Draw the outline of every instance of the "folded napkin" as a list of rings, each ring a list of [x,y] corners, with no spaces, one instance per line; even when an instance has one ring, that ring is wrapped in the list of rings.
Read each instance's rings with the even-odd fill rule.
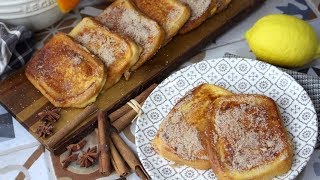
[[[27,29],[23,26],[12,26],[4,24],[5,23],[0,22],[0,79],[4,79],[8,73],[15,69],[19,69],[21,67],[25,64],[27,60],[29,60],[33,52],[32,46],[32,42],[30,38],[32,36],[32,32]]]
[[[319,78],[312,76],[299,72],[283,68],[278,68],[292,76],[299,84],[303,87],[310,97],[314,105],[315,109],[317,113],[318,121],[318,129],[320,129],[320,121],[319,123],[320,117],[320,78]],[[224,57],[227,58],[241,58],[240,56],[228,53],[225,53]],[[318,130],[318,140],[316,145],[316,149],[320,147],[320,133]]]

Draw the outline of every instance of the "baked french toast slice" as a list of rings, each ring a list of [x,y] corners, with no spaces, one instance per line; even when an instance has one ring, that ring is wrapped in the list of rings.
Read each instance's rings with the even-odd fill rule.
[[[74,41],[64,33],[58,33],[45,44],[44,47],[40,49],[26,65],[25,74],[32,84],[56,107],[71,107],[82,108],[95,101],[106,80],[106,72],[103,63],[82,46]]]
[[[208,116],[211,120],[206,133],[207,149],[212,168],[218,179],[270,179],[275,176],[285,173],[291,168],[293,152],[291,143],[289,139],[276,104],[271,98],[261,95],[235,95],[231,96],[218,97],[214,102],[212,110],[208,111]]]
[[[139,10],[162,26],[165,31],[166,34],[165,43],[171,40],[171,38],[175,35],[176,35],[179,30],[186,22],[189,18],[191,14],[191,12],[190,8],[185,5],[178,0],[132,0],[138,8]]]
[[[79,42],[84,46],[91,52],[101,59],[106,66],[107,74],[107,80],[104,87],[106,89],[110,87],[119,81],[123,74],[128,71],[130,67],[134,65],[137,61],[141,52],[141,48],[135,43],[131,40],[127,38],[125,39],[117,34],[110,31],[105,27],[97,21],[88,17],[86,17],[68,34],[72,37]]]
[[[218,4],[212,8],[210,14],[213,15],[218,13],[222,11],[227,8],[231,1],[232,0],[216,0],[216,4]]]
[[[202,84],[189,92],[177,103],[162,122],[158,131],[152,143],[153,148],[158,154],[167,159],[173,161],[177,164],[190,166],[199,169],[204,169],[202,170],[210,169],[210,165],[204,140],[204,132],[208,124],[208,120],[206,117],[207,112],[215,99],[221,96],[233,95],[232,93],[224,89],[214,85],[206,84]]]
[[[217,8],[217,0],[197,0],[199,1],[191,0],[179,0],[190,7],[191,11],[191,15],[189,19],[179,31],[180,34],[184,34],[196,28],[202,24],[211,14],[211,11],[215,8]]]
[[[112,31],[113,31],[123,36],[129,37],[142,47],[143,49],[138,61],[130,69],[132,72],[138,68],[153,56],[159,49],[164,41],[165,35],[164,31],[157,22],[151,19],[140,12],[130,0],[116,0],[101,13],[96,19]]]

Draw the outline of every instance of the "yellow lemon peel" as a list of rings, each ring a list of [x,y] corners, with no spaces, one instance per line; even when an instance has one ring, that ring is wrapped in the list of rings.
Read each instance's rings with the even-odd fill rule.
[[[274,14],[272,15],[268,15],[262,18],[255,23],[254,26],[245,33],[245,37],[251,49],[258,59],[262,60],[275,65],[286,67],[299,67],[311,62],[314,58],[320,57],[320,47],[316,32],[309,24],[302,20],[296,17],[288,15],[280,14]]]

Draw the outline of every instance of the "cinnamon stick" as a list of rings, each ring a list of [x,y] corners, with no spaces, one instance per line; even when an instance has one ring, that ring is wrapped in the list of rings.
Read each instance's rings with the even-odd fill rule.
[[[150,179],[150,178],[143,168],[142,166],[137,166],[135,170],[138,177],[139,176],[142,180],[146,180]]]
[[[116,172],[120,177],[124,177],[128,175],[130,171],[118,151],[114,145],[112,141],[110,141],[111,160],[111,162]]]
[[[48,139],[47,144],[48,147],[52,147],[55,145],[69,133],[77,126],[86,118],[90,115],[97,111],[98,107],[97,109],[96,105],[92,104],[93,105],[88,106],[81,112],[62,129],[56,133]]]
[[[137,112],[136,111],[132,109],[133,110],[131,110],[127,113],[112,123],[112,126],[115,127],[118,132],[120,132],[125,129],[128,125],[130,125],[132,121],[135,117],[137,114]]]
[[[129,105],[125,104],[120,108],[109,115],[109,118],[112,123],[122,116],[127,113],[132,109]],[[157,84],[152,84],[152,85],[142,92],[141,94],[134,98],[139,104],[146,100],[146,99],[150,94],[157,86]]]
[[[128,125],[130,125],[135,117],[136,117],[137,113],[134,109],[131,109],[130,111],[112,123],[112,126],[116,128],[115,129],[119,132],[120,132],[125,129]],[[140,102],[141,107],[143,105],[144,101],[141,104]]]
[[[99,162],[99,172],[102,174],[106,175],[110,175],[111,173],[111,165],[110,156],[111,156],[110,152],[110,148],[109,127],[107,127],[105,116],[104,112],[100,110],[98,112],[98,134],[99,142],[98,140],[99,152],[99,160],[102,160],[100,161]]]
[[[146,172],[143,167],[141,163],[129,147],[116,132],[112,131],[111,133],[111,137],[112,141],[119,152],[131,169],[133,169],[136,173],[141,179],[145,178],[146,179],[150,179],[149,175]]]
[[[99,141],[99,133],[98,128],[95,128],[96,137],[97,145],[98,153],[101,148]],[[102,170],[102,166],[100,166],[100,162],[102,162],[100,154],[98,156],[99,168],[99,172],[103,171]]]

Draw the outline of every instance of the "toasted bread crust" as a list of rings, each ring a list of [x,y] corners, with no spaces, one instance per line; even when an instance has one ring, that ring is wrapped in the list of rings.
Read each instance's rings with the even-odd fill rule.
[[[97,21],[91,18],[85,17],[69,34],[89,50],[103,61],[106,67],[107,71],[107,80],[104,87],[106,89],[118,82],[124,73],[126,71],[137,62],[142,49],[131,40],[127,38],[125,39],[118,35],[110,31],[105,27]]]
[[[211,118],[211,122],[206,131],[206,139],[208,154],[212,168],[216,176],[220,179],[268,179],[286,172],[291,168],[293,155],[291,143],[288,138],[287,133],[280,118],[280,114],[274,101],[266,96],[258,95],[235,95],[217,98],[212,109],[207,116]]]
[[[179,0],[189,6],[191,10],[191,16],[189,19],[179,31],[180,34],[184,34],[196,28],[202,24],[211,14],[212,9],[216,8],[217,6],[216,0],[201,0],[196,2],[192,0]]]
[[[168,145],[166,143],[162,138],[160,138],[158,134],[157,135],[152,142],[152,146],[156,152],[165,158],[174,162],[175,162],[176,165],[186,165],[197,169],[206,170],[210,168],[210,162],[206,159],[201,159],[199,158],[195,160],[186,160],[182,158],[178,155],[176,154],[174,149]]]
[[[210,14],[211,16],[215,14],[219,13],[225,9],[227,8],[231,1],[232,0],[216,0],[216,5],[212,7],[211,12],[210,10]]]
[[[166,38],[165,42],[167,42],[175,35],[176,35],[179,30],[186,22],[189,18],[191,14],[191,9],[179,1],[177,0],[133,0],[133,1],[140,11],[142,12],[149,17],[157,22],[162,26],[166,33]]]
[[[224,89],[217,86],[206,84],[202,84],[185,95],[174,107],[160,125],[160,128],[152,144],[156,152],[165,158],[173,161],[181,165],[187,165],[199,169],[210,169],[210,163],[209,163],[206,149],[202,145],[206,144],[203,142],[204,132],[208,124],[208,120],[205,116],[208,108],[213,102],[217,98],[221,96],[232,95],[232,93]],[[191,149],[180,149],[174,146],[179,143],[181,143],[181,147],[186,147],[190,144],[193,144]],[[173,130],[177,134],[169,132]],[[188,152],[188,151],[192,153],[185,154],[184,152]],[[189,135],[192,139],[187,139]],[[175,138],[179,139],[175,143]],[[185,141],[181,140],[185,138]]]
[[[143,49],[138,61],[130,69],[132,72],[138,68],[153,56],[159,49],[164,41],[165,33],[161,26],[155,21],[147,17],[139,11],[137,9],[134,4],[127,0],[117,0],[105,9],[96,19],[113,31],[120,34],[120,35],[129,37],[139,44]]]
[[[26,66],[25,74],[32,84],[56,107],[74,107],[81,108],[95,101],[95,100],[102,88],[106,80],[106,75],[104,66],[100,60],[91,54],[80,45],[76,43],[68,36],[62,33],[58,33],[41,49],[36,53]]]
[[[218,5],[216,13],[220,13],[222,11],[226,8],[228,8],[226,7],[230,4],[231,0],[217,0],[218,4]]]

